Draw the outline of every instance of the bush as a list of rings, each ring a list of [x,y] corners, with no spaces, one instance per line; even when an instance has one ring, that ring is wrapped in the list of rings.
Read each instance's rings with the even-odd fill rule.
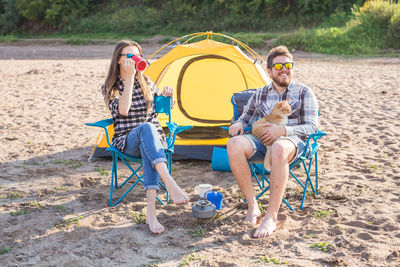
[[[400,44],[400,5],[391,1],[376,0],[366,2],[360,9],[354,8],[353,13],[354,18],[347,22],[345,27],[322,27],[306,30],[302,29],[290,35],[279,38],[276,43],[287,45],[288,47],[313,52],[340,54],[350,54],[354,55],[365,54],[376,54],[386,48],[399,48]]]
[[[390,48],[388,47],[398,48],[400,45],[400,4],[393,1],[375,0],[366,2],[364,6],[359,9],[359,11],[355,12],[355,19],[360,25],[364,32],[370,33],[368,34],[374,37],[374,39],[378,40],[374,46],[378,46],[381,48]],[[381,43],[378,45],[377,43]]]
[[[400,48],[400,6],[398,3],[397,5],[390,20],[390,23],[388,32],[387,43],[389,47],[396,48]]]

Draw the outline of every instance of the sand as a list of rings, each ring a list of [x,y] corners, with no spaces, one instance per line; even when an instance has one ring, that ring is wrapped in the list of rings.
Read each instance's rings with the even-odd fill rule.
[[[285,196],[296,210],[292,212],[283,204],[280,212],[288,217],[284,227],[265,240],[250,238],[256,226],[243,224],[246,208],[232,173],[212,171],[210,162],[194,161],[174,162],[173,175],[192,201],[182,206],[171,204],[165,206],[157,205],[159,220],[167,229],[160,236],[150,233],[147,226],[133,219],[145,210],[146,200],[142,186],[132,192],[116,207],[108,207],[110,160],[87,161],[99,130],[84,126],[84,122],[93,122],[104,118],[106,112],[99,88],[105,77],[112,46],[68,46],[59,44],[0,45],[0,86],[2,94],[0,109],[0,226],[0,266],[257,266],[273,262],[287,263],[292,266],[400,266],[400,166],[399,161],[400,139],[400,74],[400,58],[373,58],[355,59],[295,53],[295,79],[311,87],[318,97],[321,112],[319,128],[329,135],[321,139],[321,149],[319,155],[319,173],[320,195],[307,195],[304,211],[299,211],[301,189],[291,178]],[[199,198],[193,188],[200,183],[208,183],[221,188],[224,196],[223,208],[213,220],[203,223],[191,216],[191,205]],[[265,209],[269,199],[267,194],[260,199]],[[143,47],[148,56],[154,47]],[[294,172],[304,178],[300,169]],[[314,246],[326,246],[320,250]]]

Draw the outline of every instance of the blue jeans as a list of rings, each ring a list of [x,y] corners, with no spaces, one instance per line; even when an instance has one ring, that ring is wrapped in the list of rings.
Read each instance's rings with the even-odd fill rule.
[[[159,175],[157,171],[154,166],[158,163],[163,162],[167,162],[163,146],[160,140],[158,131],[155,126],[151,123],[146,122],[142,124],[131,130],[127,137],[126,142],[125,148],[122,152],[130,156],[135,157],[141,157],[143,162],[143,174],[144,188],[145,190],[152,189],[159,190]]]

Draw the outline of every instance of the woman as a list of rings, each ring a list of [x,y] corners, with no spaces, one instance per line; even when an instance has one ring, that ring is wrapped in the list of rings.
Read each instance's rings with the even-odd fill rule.
[[[124,153],[134,157],[142,157],[143,161],[143,177],[147,200],[146,221],[149,226],[150,231],[157,234],[163,232],[165,228],[157,221],[155,206],[157,189],[159,189],[159,177],[160,175],[175,204],[182,204],[189,201],[188,197],[175,182],[170,175],[166,164],[167,160],[164,152],[165,140],[165,135],[155,113],[153,100],[155,94],[167,96],[171,96],[173,103],[173,89],[166,86],[162,93],[147,76],[140,72],[136,71],[132,55],[142,55],[142,50],[138,43],[131,41],[122,40],[116,44],[106,80],[102,87],[102,91],[106,104],[109,109],[114,121],[114,128],[115,132],[111,144]]]

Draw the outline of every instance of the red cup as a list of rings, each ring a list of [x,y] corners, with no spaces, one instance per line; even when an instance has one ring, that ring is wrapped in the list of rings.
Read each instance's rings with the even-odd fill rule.
[[[147,67],[147,62],[142,58],[138,55],[134,55],[132,58],[132,59],[135,63],[135,67],[137,71],[143,72]]]

